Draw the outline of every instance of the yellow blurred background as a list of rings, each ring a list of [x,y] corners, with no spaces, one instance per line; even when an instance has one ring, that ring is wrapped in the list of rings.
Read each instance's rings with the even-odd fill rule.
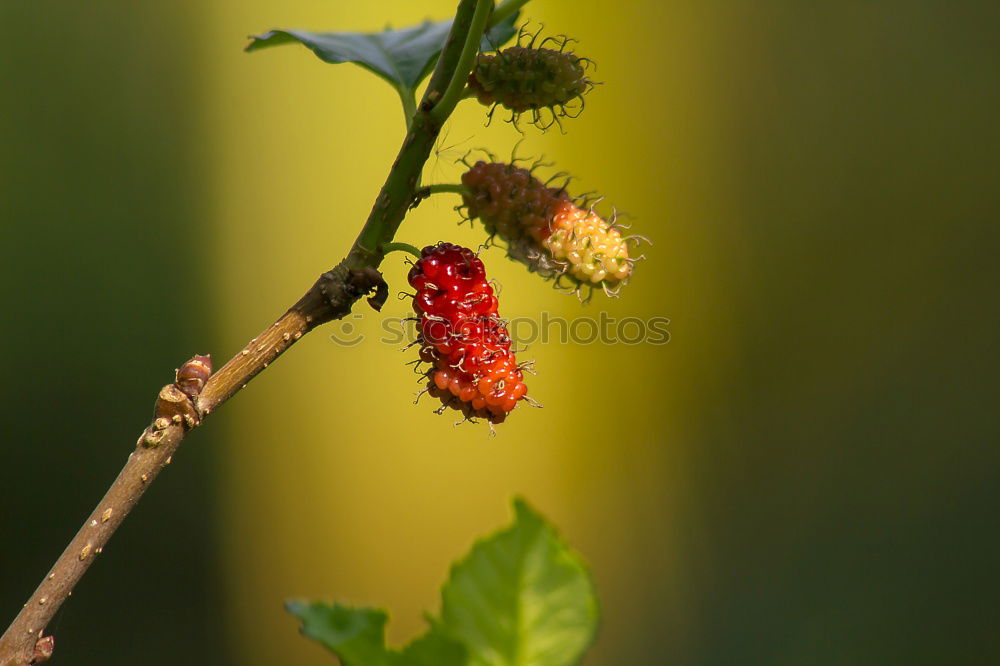
[[[988,663],[1000,649],[994,626],[1000,466],[995,412],[997,240],[1000,87],[995,2],[630,2],[535,0],[526,17],[580,40],[579,51],[600,64],[584,116],[566,122],[567,134],[527,129],[519,154],[545,156],[576,176],[575,191],[599,190],[655,242],[621,299],[579,305],[491,249],[482,256],[503,288],[500,313],[507,317],[669,317],[671,340],[667,345],[534,344],[523,356],[537,361],[530,388],[545,409],[519,408],[492,440],[485,430],[413,405],[415,351],[379,343],[381,317],[407,316],[408,300],[349,320],[367,339],[351,348],[330,340],[340,323],[313,332],[193,436],[57,620],[57,657],[68,663],[330,664],[324,651],[299,637],[281,602],[290,596],[331,598],[390,609],[389,640],[397,645],[421,630],[450,564],[478,537],[509,521],[510,496],[520,493],[553,521],[593,568],[602,604],[602,626],[587,664],[751,664]],[[3,391],[0,534],[20,547],[0,555],[0,598],[12,616],[122,461],[170,369],[189,355],[210,351],[220,363],[276,317],[349,248],[404,134],[398,100],[388,85],[354,65],[325,65],[299,45],[244,54],[245,35],[270,29],[369,30],[449,16],[455,1],[355,3],[247,0],[206,2],[0,3],[10,35],[4,47],[1,178],[4,347],[14,352]],[[425,182],[458,182],[457,158],[478,147],[506,155],[521,136],[470,101],[461,106],[425,173]],[[478,246],[482,230],[459,225],[452,194],[427,200],[407,218],[397,238],[421,246],[441,239]],[[393,254],[382,267],[394,293],[406,288],[404,258]]]

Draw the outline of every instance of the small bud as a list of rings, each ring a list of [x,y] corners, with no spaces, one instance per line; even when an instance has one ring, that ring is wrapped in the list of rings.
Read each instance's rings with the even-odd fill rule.
[[[213,367],[210,355],[196,355],[177,370],[175,377],[175,382],[182,392],[194,401],[201,392],[212,373]]]
[[[31,664],[39,664],[51,658],[54,652],[54,648],[55,640],[53,634],[39,638],[35,643]]]

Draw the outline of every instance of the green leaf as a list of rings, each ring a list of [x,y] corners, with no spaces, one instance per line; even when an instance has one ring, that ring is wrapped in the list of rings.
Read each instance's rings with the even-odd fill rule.
[[[397,662],[398,666],[467,666],[467,651],[462,644],[438,631],[432,629],[413,641],[404,649]]]
[[[383,610],[365,608],[351,608],[337,604],[331,605],[320,602],[309,603],[298,601],[288,601],[285,608],[302,621],[301,633],[322,644],[339,657],[344,666],[386,666],[395,665],[394,656],[385,647],[384,631],[387,615]]]
[[[441,619],[430,618],[432,628],[400,651],[388,649],[385,644],[386,612],[375,609],[291,601],[285,607],[302,621],[302,634],[319,642],[340,658],[344,666],[568,666],[577,662],[594,637],[598,613],[593,584],[583,563],[558,536],[554,529],[520,499],[514,502],[515,524],[476,544],[465,558],[454,565],[442,592]]]
[[[461,643],[432,629],[413,641],[401,652],[386,649],[384,631],[387,615],[383,610],[367,608],[353,608],[337,604],[332,605],[320,602],[288,601],[285,608],[302,621],[301,633],[323,645],[340,658],[344,666],[467,666],[466,650]]]
[[[442,590],[442,614],[438,628],[467,646],[470,666],[565,666],[576,663],[593,639],[598,613],[593,584],[583,563],[562,541],[553,529],[521,499],[514,503],[516,518],[514,525],[475,545],[466,558],[453,566],[450,578]]]
[[[334,64],[353,62],[377,74],[399,90],[414,90],[431,71],[451,28],[451,20],[436,22],[428,21],[408,28],[370,33],[333,32],[323,33],[292,30],[272,30],[258,36],[252,36],[245,50],[250,52],[273,46],[295,43],[300,43],[311,49],[322,61]],[[480,48],[484,51],[495,50],[516,34],[514,24],[519,15],[515,12],[492,28],[485,34]]]

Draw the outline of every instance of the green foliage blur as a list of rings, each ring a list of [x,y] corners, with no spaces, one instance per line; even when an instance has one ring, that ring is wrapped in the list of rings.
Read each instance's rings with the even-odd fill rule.
[[[385,611],[319,602],[289,601],[285,607],[302,622],[301,632],[333,652],[345,666],[511,666],[526,664],[537,666],[571,666],[577,663],[593,639],[597,621],[597,600],[587,568],[548,524],[521,499],[514,501],[515,524],[476,543],[470,553],[452,566],[449,578],[442,589],[440,616],[427,616],[430,627],[398,652],[385,645]]]
[[[666,345],[535,345],[531,393],[547,406],[511,416],[496,440],[412,405],[408,355],[372,341],[346,349],[319,331],[307,337],[193,436],[106,549],[54,623],[57,660],[82,664],[324,664],[330,655],[297,636],[280,603],[289,596],[323,596],[394,609],[388,642],[401,645],[416,633],[454,554],[503,517],[502,502],[518,493],[540,506],[592,566],[602,603],[602,625],[584,664],[989,664],[1000,651],[994,608],[1000,593],[998,359],[996,301],[1000,158],[1000,4],[983,1],[719,2],[530,2],[525,13],[554,33],[569,33],[600,66],[586,112],[561,134],[528,131],[521,153],[547,156],[634,217],[634,229],[656,241],[622,298],[582,308],[491,250],[483,259],[503,285],[504,316],[669,316],[672,340]],[[0,338],[7,353],[0,393],[0,609],[12,618],[119,469],[174,367],[197,352],[225,359],[278,315],[343,254],[369,208],[402,136],[398,101],[384,83],[357,68],[331,67],[296,48],[246,56],[244,37],[274,26],[321,30],[371,30],[449,16],[456,2],[317,3],[298,0],[26,2],[0,1],[5,36],[0,47]],[[464,103],[426,174],[427,182],[456,182],[455,158],[481,145],[504,155],[520,136],[501,122],[483,130],[483,108]],[[481,243],[477,228],[457,227],[451,202],[431,200],[403,225],[400,241]],[[387,280],[402,288],[405,265],[385,263]],[[367,314],[358,330],[378,333],[379,320]]]

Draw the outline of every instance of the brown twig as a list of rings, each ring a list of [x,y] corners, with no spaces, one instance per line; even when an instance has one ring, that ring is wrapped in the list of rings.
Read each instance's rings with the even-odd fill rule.
[[[156,402],[153,420],[140,436],[123,469],[0,640],[0,665],[11,666],[40,663],[52,655],[55,637],[43,635],[45,628],[113,534],[161,470],[168,465],[187,433],[201,424],[205,416],[232,396],[312,328],[345,315],[362,295],[371,291],[384,291],[384,282],[376,269],[352,270],[340,267],[322,275],[297,304],[257,337],[213,376],[209,357],[196,356],[177,370],[174,382],[161,389]]]
[[[172,457],[186,434],[313,328],[346,315],[361,296],[374,292],[368,303],[379,310],[389,290],[377,269],[384,257],[385,245],[390,242],[414,199],[422,170],[444,121],[458,100],[442,98],[454,80],[465,81],[469,74],[469,50],[480,43],[491,0],[461,0],[453,24],[421,103],[413,116],[404,142],[367,220],[347,257],[335,268],[321,276],[309,291],[269,328],[262,332],[202,385],[197,382],[198,369],[189,377],[183,372],[204,357],[195,357],[179,370],[175,382],[162,388],[151,425],[143,432],[122,471],[0,640],[0,666],[23,666],[40,663],[52,656],[54,637],[44,635],[44,629],[133,506]]]

